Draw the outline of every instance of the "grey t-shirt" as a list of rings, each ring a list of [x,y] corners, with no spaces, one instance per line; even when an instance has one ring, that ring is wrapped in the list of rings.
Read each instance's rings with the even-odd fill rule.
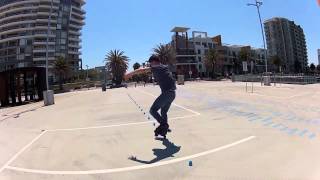
[[[176,86],[175,81],[172,76],[168,68],[168,66],[162,65],[157,65],[159,66],[155,66],[151,67],[151,70],[156,81],[158,82],[162,92],[164,92],[172,90],[176,90]]]

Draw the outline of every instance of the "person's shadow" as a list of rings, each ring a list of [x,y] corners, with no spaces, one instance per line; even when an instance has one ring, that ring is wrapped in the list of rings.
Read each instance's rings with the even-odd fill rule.
[[[144,160],[141,160],[136,157],[133,156],[129,157],[130,160],[145,164],[150,164],[155,163],[161,160],[165,159],[169,157],[174,157],[174,153],[175,154],[180,151],[181,147],[182,146],[177,146],[173,143],[171,142],[167,139],[161,139],[162,143],[166,148],[164,149],[152,149],[153,153],[156,157],[153,159],[148,161]]]

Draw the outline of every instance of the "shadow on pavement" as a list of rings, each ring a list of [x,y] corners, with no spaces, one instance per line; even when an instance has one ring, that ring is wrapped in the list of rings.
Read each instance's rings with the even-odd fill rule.
[[[141,160],[136,157],[133,156],[129,157],[130,160],[145,164],[150,164],[155,163],[159,161],[170,157],[174,157],[174,154],[178,153],[180,151],[181,147],[182,146],[177,146],[173,143],[171,142],[167,139],[162,139],[162,144],[167,148],[163,149],[152,149],[153,153],[156,157],[153,159],[148,161],[144,160]]]

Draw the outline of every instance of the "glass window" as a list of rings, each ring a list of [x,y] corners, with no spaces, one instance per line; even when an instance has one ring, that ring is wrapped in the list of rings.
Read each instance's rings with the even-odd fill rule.
[[[66,39],[61,39],[60,42],[62,44],[66,44]]]
[[[67,33],[64,31],[61,32],[61,37],[63,38],[67,38]]]

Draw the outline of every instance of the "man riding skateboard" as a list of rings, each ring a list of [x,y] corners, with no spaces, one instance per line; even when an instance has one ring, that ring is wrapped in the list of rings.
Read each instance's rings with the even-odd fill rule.
[[[155,130],[155,136],[162,135],[165,139],[167,133],[169,129],[168,118],[167,113],[170,107],[172,102],[174,101],[176,94],[175,92],[176,88],[175,80],[173,78],[168,68],[168,66],[161,64],[160,58],[156,55],[152,55],[149,59],[149,61],[151,68],[155,81],[157,81],[159,85],[161,90],[161,94],[154,102],[150,109],[150,114],[158,121],[160,125]],[[161,113],[159,115],[159,109]]]

